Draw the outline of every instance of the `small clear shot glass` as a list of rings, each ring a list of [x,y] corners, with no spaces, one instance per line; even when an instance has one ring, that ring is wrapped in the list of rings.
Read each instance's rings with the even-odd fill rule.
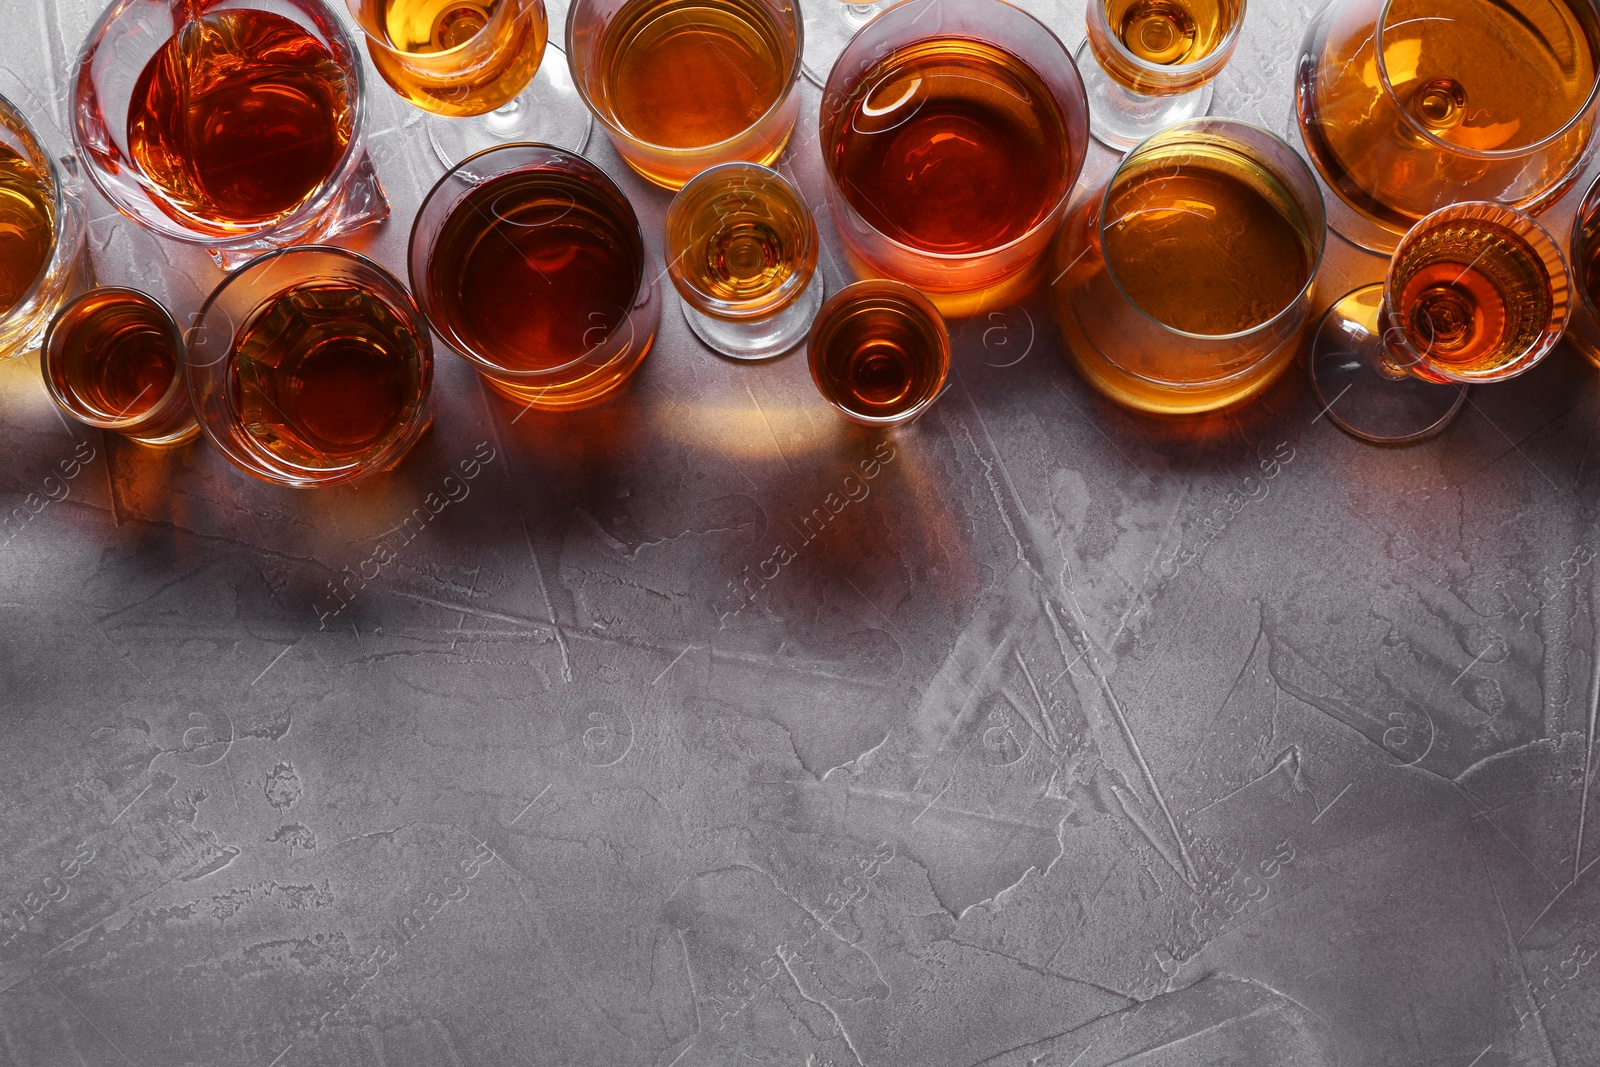
[[[341,248],[315,245],[287,248],[263,255],[226,276],[204,304],[187,339],[184,375],[203,433],[232,464],[260,479],[289,487],[310,488],[344,483],[396,466],[431,423],[429,403],[433,373],[431,339],[426,321],[405,286],[388,271],[365,257]]]
[[[809,367],[821,396],[847,419],[863,426],[882,428],[908,424],[926,411],[943,391],[950,367],[950,342],[945,322],[935,305],[910,285],[888,279],[868,279],[844,287],[826,302],[814,321],[807,341]]]
[[[409,238],[408,269],[411,285],[427,318],[440,337],[476,369],[490,388],[527,408],[573,410],[600,403],[622,391],[648,354],[659,326],[661,304],[657,273],[648,267],[643,233],[629,200],[608,176],[582,156],[547,145],[518,144],[487,150],[464,161],[438,181],[420,206]]]
[[[31,123],[12,101],[0,95],[0,183],[6,187],[7,199],[0,202],[0,227],[5,227],[11,244],[4,270],[0,272],[0,359],[35,348],[49,322],[72,291],[86,283],[92,271],[83,252],[87,234],[88,213],[74,158],[57,158],[55,152],[65,147],[44,132],[48,127]],[[48,235],[37,234],[41,214],[48,216]]]
[[[385,219],[390,207],[364,146],[366,112],[365,79],[360,54],[334,10],[320,0],[233,0],[228,5],[176,3],[165,0],[114,0],[96,21],[78,58],[70,106],[73,144],[95,186],[120,213],[163,237],[203,247],[220,267],[229,270],[270,249],[324,240]],[[324,49],[337,73],[328,87],[341,101],[323,132],[342,145],[316,180],[286,203],[271,197],[260,211],[223,206],[207,211],[195,198],[204,198],[206,184],[191,146],[167,162],[195,186],[187,200],[147,173],[130,142],[130,117],[144,105],[136,103],[136,93],[148,92],[147,68],[197,20],[238,19],[248,14],[287,22],[301,35],[296,43]],[[310,101],[307,88],[317,76],[295,69],[280,77],[273,73],[282,58],[243,52],[242,56],[261,65],[267,82],[214,105],[216,114],[190,114],[212,140],[206,166],[227,168],[235,182],[281,180],[277,175],[314,165],[303,159],[262,158],[253,174],[238,164],[237,150],[252,122],[273,137],[270,153],[294,152],[304,141],[297,130],[262,122],[262,111],[278,105],[287,117]],[[212,25],[204,25],[193,39],[224,42],[205,63],[178,61],[164,67],[171,76],[204,99],[242,74],[237,69],[213,69],[240,62],[241,43],[228,44]],[[170,99],[161,108],[178,111],[185,105]]]
[[[1326,245],[1326,220],[1316,181],[1305,162],[1280,138],[1250,123],[1207,117],[1167,128],[1132,149],[1066,221],[1057,240],[1050,299],[1069,355],[1086,379],[1108,397],[1133,409],[1157,415],[1192,415],[1244,403],[1267,389],[1293,361],[1310,314],[1312,286]],[[1181,252],[1168,240],[1134,239],[1131,244],[1151,253],[1140,277],[1121,277],[1106,251],[1113,228],[1140,220],[1178,219],[1203,231],[1187,233]],[[1196,329],[1175,325],[1138,303],[1127,288],[1134,279],[1192,315]],[[1257,290],[1291,259],[1303,281],[1281,285],[1276,302],[1263,307]],[[1235,252],[1230,256],[1208,257],[1209,228]],[[1204,204],[1207,184],[1236,195]]]
[[[665,223],[668,272],[681,298],[684,317],[697,336],[714,351],[741,360],[765,360],[789,351],[805,337],[824,297],[824,284],[818,271],[819,239],[815,221],[798,190],[778,172],[758,164],[735,162],[710,167],[684,186],[669,205]]]
[[[196,438],[200,432],[183,373],[183,334],[163,304],[139,290],[102,286],[82,294],[60,309],[48,328],[42,350],[41,368],[47,389],[62,411],[82,423],[126,436],[137,443],[158,447],[178,446]]]
[[[699,4],[669,0],[575,0],[566,17],[566,51],[574,84],[624,161],[649,181],[674,191],[707,167],[730,160],[772,164],[786,147],[799,114],[804,30],[796,0],[704,0]],[[726,98],[735,84],[741,93],[759,80],[767,96],[758,100],[753,88],[742,118],[733,119]],[[662,45],[676,40],[703,41],[703,55],[670,56]],[[686,75],[681,67],[698,64],[697,76]],[[658,63],[660,70],[646,70],[645,63]]]

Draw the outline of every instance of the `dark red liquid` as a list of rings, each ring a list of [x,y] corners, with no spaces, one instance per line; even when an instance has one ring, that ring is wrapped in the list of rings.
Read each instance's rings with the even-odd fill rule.
[[[513,174],[497,179],[465,198],[446,220],[429,261],[429,283],[435,305],[442,310],[446,328],[475,353],[508,370],[544,370],[574,362],[604,345],[627,313],[639,283],[643,253],[637,225],[621,196],[581,177],[548,173]]]
[[[297,23],[271,12],[243,9],[205,14],[187,24],[151,58],[136,83],[130,104],[128,134],[132,158],[181,214],[215,226],[259,224],[288,213],[315,192],[337,167],[351,135],[353,106],[345,76],[326,46]]]

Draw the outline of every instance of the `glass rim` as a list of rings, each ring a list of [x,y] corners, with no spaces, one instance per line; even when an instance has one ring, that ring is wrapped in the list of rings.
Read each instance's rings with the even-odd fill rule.
[[[774,167],[749,161],[732,160],[712,165],[699,172],[675,193],[666,210],[663,225],[668,237],[672,232],[672,224],[685,194],[692,186],[729,172],[754,172],[784,188],[801,208],[805,217],[807,236],[806,252],[821,250],[821,238],[813,212],[797,186]],[[719,307],[714,311],[696,305],[695,310],[710,317],[745,323],[753,323],[786,310],[803,294],[820,266],[820,258],[815,258],[806,273],[792,272],[775,291],[777,298],[765,297],[754,311],[735,310]],[[700,299],[707,304],[726,305],[728,301],[720,300],[696,286],[674,268],[689,249],[675,256],[668,241],[664,249],[668,261],[667,273],[683,298],[693,306]]]
[[[895,249],[932,262],[954,266],[999,256],[1037,237],[1042,230],[1059,225],[1061,214],[1071,200],[1088,157],[1091,137],[1088,131],[1089,106],[1086,88],[1074,57],[1054,31],[1029,12],[1005,0],[974,0],[978,3],[988,3],[1028,19],[1052,40],[1071,69],[1085,119],[1084,146],[1074,166],[1069,166],[1062,194],[1037,221],[1011,240],[974,252],[956,253],[928,250],[905,242],[884,232],[863,216],[846,197],[845,202],[853,219]],[[910,43],[931,40],[977,41],[1004,52],[1021,61],[1011,50],[995,42],[959,33],[921,36]],[[908,9],[919,4],[924,7],[934,6],[943,0],[894,0],[889,9],[874,17],[863,30],[900,9]],[[831,192],[844,197],[842,186],[825,151],[824,166]],[[897,54],[902,48],[897,47],[865,68],[869,72]],[[828,83],[832,85],[833,73],[841,69],[842,52],[829,74]],[[859,31],[846,47],[847,52],[861,38]],[[825,104],[830,91],[826,85],[822,91]],[[1071,130],[1066,136],[1070,146]]]
[[[601,108],[591,96],[579,70],[574,38],[579,14],[598,0],[575,0],[568,9],[563,38],[563,47],[574,86],[587,110],[607,131],[655,154],[670,156],[693,155],[727,149],[776,117],[794,96],[803,71],[805,35],[804,22],[797,0],[792,0],[788,5],[795,31],[794,51],[783,86],[773,103],[758,117],[739,131],[719,141],[704,145],[681,147],[660,145],[637,136],[614,121],[609,112]],[[770,6],[769,0],[761,0]]]
[[[204,435],[227,460],[246,473],[274,484],[297,488],[335,484],[386,468],[406,453],[431,421],[427,413],[432,379],[431,341],[428,321],[404,283],[380,263],[359,252],[332,244],[301,244],[270,250],[231,270],[219,281],[194,317],[194,324],[185,334],[182,378],[188,386],[197,421]],[[394,292],[381,295],[386,299],[398,295],[411,327],[416,328],[423,381],[422,398],[406,425],[378,452],[366,459],[325,467],[303,467],[297,464],[263,461],[263,455],[255,450],[236,447],[232,436],[225,439],[212,427],[206,405],[202,403],[196,379],[220,377],[219,369],[229,362],[239,330],[253,321],[264,303],[308,280],[302,276],[292,278],[289,285],[258,302],[243,322],[232,323],[225,356],[202,365],[193,360],[192,338],[223,293],[264,264],[287,256],[328,255],[348,260],[374,273]],[[230,399],[223,399],[231,416],[236,416]],[[254,437],[246,432],[243,437],[254,443]]]
[[[475,43],[489,31],[495,20],[493,16],[466,40],[449,48],[427,53],[408,52],[395,46],[387,40],[369,30],[356,9],[361,0],[344,0],[347,9],[369,43],[369,49],[374,43],[387,53],[404,56],[425,56],[429,58],[439,58],[448,57],[467,48]],[[542,0],[533,0],[533,3],[524,3],[519,13],[511,18],[513,24],[526,17],[530,17],[536,10],[546,8]],[[498,6],[496,14],[508,8]],[[548,22],[548,11],[545,16]]]
[[[0,93],[0,110],[8,111],[21,125],[33,147],[43,159],[46,167],[45,176],[51,188],[53,214],[48,252],[43,263],[30,285],[11,307],[0,313],[0,324],[9,322],[36,299],[49,280],[51,269],[60,251],[67,204],[60,166],[36,124],[25,115],[8,96]]]
[[[1566,135],[1573,126],[1591,112],[1600,93],[1600,14],[1587,4],[1580,5],[1592,16],[1587,24],[1578,19],[1587,31],[1592,61],[1596,67],[1596,77],[1583,101],[1559,128],[1537,141],[1513,148],[1485,150],[1468,148],[1439,137],[1417,122],[1407,107],[1401,102],[1390,78],[1384,53],[1383,39],[1391,7],[1397,0],[1385,0],[1374,26],[1373,36],[1376,67],[1381,88],[1408,128],[1429,143],[1453,155],[1469,159],[1500,160],[1529,156]],[[1569,10],[1577,12],[1581,7],[1565,0],[1556,0]],[[1339,0],[1329,0],[1329,12]]]
[[[136,3],[158,4],[162,0],[112,0],[92,25],[69,74],[71,89],[69,96],[69,135],[74,151],[91,182],[113,208],[140,226],[176,241],[222,251],[244,246],[325,212],[336,197],[342,193],[365,151],[364,136],[368,107],[366,77],[359,49],[328,0],[286,0],[318,23],[316,29],[342,44],[350,59],[348,66],[339,63],[336,49],[328,48],[330,56],[349,81],[351,114],[350,135],[337,162],[309,196],[281,217],[236,234],[210,235],[188,229],[157,206],[154,218],[140,214],[125,204],[123,194],[102,177],[93,153],[87,150],[79,116],[80,90],[91,54],[100,48],[110,26]],[[159,199],[131,159],[123,159],[123,168],[136,173],[135,186],[154,205]],[[243,6],[222,9],[226,11],[261,10],[276,14],[265,0],[246,0]],[[320,8],[325,14],[326,28],[307,9]],[[176,32],[158,45],[146,65],[176,36]],[[175,30],[185,24],[175,19]]]
[[[1107,275],[1128,305],[1163,331],[1185,339],[1208,342],[1223,342],[1248,338],[1272,327],[1302,303],[1314,284],[1326,252],[1327,228],[1325,209],[1315,177],[1301,155],[1272,131],[1243,120],[1218,116],[1205,116],[1175,124],[1153,134],[1128,151],[1111,170],[1100,198],[1095,226]],[[1112,191],[1125,166],[1157,138],[1170,138],[1180,133],[1211,125],[1232,127],[1266,136],[1280,144],[1300,169],[1301,175],[1317,193],[1314,203],[1322,219],[1321,233],[1316,238],[1315,254],[1309,266],[1306,280],[1296,294],[1268,319],[1249,328],[1222,334],[1204,334],[1181,329],[1164,322],[1148,312],[1128,294],[1109,259],[1104,257],[1106,217]],[[1229,375],[1219,379],[1207,379],[1207,385],[1226,379]],[[1253,162],[1263,163],[1251,154]]]
[[[1576,273],[1590,252],[1589,242],[1585,233],[1585,220],[1600,215],[1600,174],[1597,174],[1581,198],[1575,213],[1568,252],[1568,268],[1573,274],[1573,287],[1577,293],[1577,299],[1592,318],[1600,319],[1600,312],[1586,282],[1578,277]]]
[[[40,352],[44,380],[50,394],[77,418],[98,428],[120,431],[133,428],[170,403],[176,393],[187,392],[185,332],[165,304],[151,294],[128,286],[95,286],[68,300],[53,316],[42,338]],[[147,408],[138,414],[109,418],[90,412],[73,397],[65,399],[57,389],[53,375],[49,372],[57,329],[72,311],[92,299],[104,295],[114,295],[129,298],[158,314],[173,343],[176,364],[172,378],[163,394]]]
[[[944,373],[939,390],[895,416],[870,416],[847,408],[824,395],[831,406],[859,425],[878,427],[890,427],[907,423],[920,415],[941,396],[953,362],[948,325],[935,304],[920,290],[911,284],[888,278],[874,277],[861,279],[841,287],[827,298],[819,309],[805,336],[805,345],[808,369],[815,384],[818,378],[815,342],[827,314],[850,298],[853,293],[863,289],[888,289],[914,307],[934,324],[938,337]]]
[[[420,309],[423,321],[465,360],[496,377],[521,382],[564,373],[589,361],[593,353],[587,352],[563,364],[545,368],[523,369],[503,367],[477,352],[453,331],[440,328],[430,310],[432,302],[429,287],[416,277],[416,253],[423,217],[437,194],[469,163],[497,152],[536,150],[543,152],[546,158],[532,167],[499,171],[481,183],[468,183],[470,187],[482,188],[509,175],[544,170],[550,156],[561,156],[578,161],[603,180],[609,188],[627,206],[639,243],[640,257],[629,306],[622,311],[631,328],[632,311],[655,283],[646,279],[648,248],[637,211],[621,188],[604,170],[580,153],[541,142],[510,142],[483,149],[465,158],[445,172],[424,195],[414,215],[406,245],[407,271],[412,297]],[[464,197],[450,208],[446,221],[461,205]]]
[[[1112,28],[1106,16],[1104,0],[1088,0],[1086,18],[1094,29],[1101,30],[1116,54],[1123,60],[1143,73],[1162,76],[1162,80],[1182,80],[1183,76],[1202,73],[1209,65],[1215,65],[1218,73],[1230,57],[1242,33],[1248,0],[1238,0],[1238,16],[1214,48],[1204,56],[1189,63],[1164,65],[1152,63],[1139,57],[1129,50]],[[1092,32],[1089,37],[1091,53],[1094,48]]]
[[[1437,367],[1401,333],[1400,342],[1408,353],[1418,355],[1418,363],[1427,362],[1429,370],[1454,382],[1488,384],[1509,379],[1531,369],[1559,343],[1571,318],[1572,306],[1571,290],[1586,288],[1575,283],[1560,244],[1549,230],[1531,215],[1508,205],[1491,201],[1460,201],[1437,209],[1420,219],[1399,241],[1386,269],[1382,285],[1381,317],[1392,314],[1396,305],[1393,291],[1396,270],[1401,253],[1422,225],[1437,216],[1468,217],[1486,210],[1510,219],[1488,219],[1502,230],[1510,230],[1510,222],[1528,227],[1544,242],[1567,278],[1568,297],[1558,318],[1553,307],[1551,320],[1541,332],[1544,337],[1516,358],[1496,369],[1512,368],[1511,372],[1495,377],[1476,375],[1460,375]],[[1525,234],[1512,231],[1512,235],[1523,242],[1541,263],[1546,259]]]

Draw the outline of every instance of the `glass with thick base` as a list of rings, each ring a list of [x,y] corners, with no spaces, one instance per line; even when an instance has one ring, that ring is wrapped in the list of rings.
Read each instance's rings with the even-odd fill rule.
[[[1311,287],[1326,244],[1325,216],[1314,177],[1293,149],[1270,132],[1234,119],[1205,118],[1169,127],[1132,150],[1063,225],[1056,247],[1051,301],[1070,356],[1084,377],[1105,395],[1129,408],[1155,415],[1190,415],[1242,404],[1266,390],[1292,362],[1310,313]]]
[[[1600,38],[1600,16],[1588,0],[1508,0],[1492,5],[1469,0],[1334,0],[1313,19],[1300,49],[1295,91],[1295,140],[1313,163],[1327,191],[1330,226],[1360,247],[1388,255],[1418,220],[1438,208],[1464,201],[1496,202],[1535,215],[1556,201],[1575,179],[1594,132]]]
[[[232,464],[260,479],[297,489],[347,483],[397,465],[431,423],[429,404],[433,372],[431,334],[411,294],[391,273],[361,255],[332,246],[299,246],[267,254],[228,274],[208,298],[188,334],[184,374],[204,434]]]
[[[926,297],[907,284],[883,279],[869,279],[846,286],[825,303],[812,325],[807,342],[809,369],[820,393],[842,416],[860,425],[883,428],[907,424],[922,415],[942,393],[951,364],[948,332],[940,312]]]
[[[787,145],[800,110],[799,82],[804,32],[794,0],[576,0],[569,12],[566,29],[567,52],[574,84],[623,159],[641,175],[658,185],[675,191],[706,167],[733,160],[772,164]]]
[[[325,239],[383,220],[390,209],[362,142],[366,114],[361,58],[336,13],[320,0],[231,0],[226,4],[173,3],[168,0],[114,0],[96,22],[78,59],[71,101],[73,142],[94,184],[118,211],[161,236],[204,247],[218,264],[229,269],[271,249]]]
[[[1323,410],[1337,426],[1356,437],[1378,444],[1401,444],[1429,437],[1449,423],[1464,402],[1468,385],[1502,381],[1526,372],[1543,359],[1561,338],[1572,308],[1572,282],[1562,253],[1550,234],[1529,216],[1495,203],[1469,202],[1443,208],[1423,218],[1400,241],[1382,284],[1365,286],[1343,296],[1327,313],[1312,336],[1311,365],[1313,382]]]
[[[582,152],[591,130],[590,115],[571,83],[563,56],[548,62],[548,17],[544,0],[346,0],[350,10],[366,36],[368,53],[380,75],[398,94],[428,114],[423,122],[435,154],[447,168],[482,150],[511,142],[542,142]]]
[[[85,283],[91,271],[84,251],[88,214],[73,158],[55,155],[64,148],[57,137],[50,137],[42,120],[36,126],[8,99],[0,95],[0,359],[35,348],[50,319],[75,288]]]
[[[1123,152],[1165,127],[1206,115],[1210,108],[1215,78],[1233,55],[1243,23],[1246,0],[1090,0],[1087,6],[1087,38],[1077,54],[1091,113],[1090,131],[1098,141]]]
[[[137,443],[159,448],[188,443],[200,434],[183,373],[183,333],[161,302],[140,291],[117,287],[99,287],[84,293],[64,306],[51,322],[42,349],[41,368],[46,386],[59,408],[81,423],[124,435]]]
[[[768,359],[789,351],[804,338],[823,300],[823,282],[816,270],[820,244],[813,216],[797,189],[779,173],[761,165],[735,162],[709,168],[684,186],[669,205],[665,222],[668,272],[680,296],[685,319],[699,338],[719,354],[742,360]]]
[[[411,284],[431,325],[450,346],[475,367],[487,386],[529,409],[572,410],[599,403],[622,391],[649,352],[660,321],[658,272],[647,269],[644,238],[631,204],[609,177],[583,157],[545,145],[512,145],[483,152],[462,162],[439,180],[424,200],[409,236],[408,267]]]

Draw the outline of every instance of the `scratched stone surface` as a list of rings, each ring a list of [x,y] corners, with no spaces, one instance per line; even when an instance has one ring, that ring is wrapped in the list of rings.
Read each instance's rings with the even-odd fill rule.
[[[1582,1066],[1600,1058],[1600,851],[1594,790],[1597,509],[1596,371],[1565,349],[1521,380],[1480,390],[1437,440],[1397,451],[1361,446],[1322,420],[1300,372],[1239,414],[1171,424],[1137,418],[1102,401],[1069,368],[1041,299],[956,323],[953,386],[921,422],[888,438],[851,430],[819,402],[801,357],[737,366],[699,348],[668,290],[657,348],[626,395],[584,414],[519,417],[441,347],[433,429],[398,470],[355,487],[305,494],[249,481],[203,445],[161,454],[61,421],[47,402],[33,355],[0,364],[0,505],[47,500],[0,545],[0,1057],[3,1067],[515,1067],[1091,1067]],[[3,88],[61,122],[69,65],[98,7],[92,0],[4,0]],[[372,78],[370,146],[394,216],[348,242],[401,272],[408,222],[438,169],[412,111]],[[142,233],[96,197],[90,242],[100,280],[150,288],[188,318],[221,275],[202,256]],[[1304,5],[1258,0],[1214,108],[1281,129]],[[848,280],[823,203],[811,85],[785,167],[821,214],[829,288]],[[597,133],[588,150],[637,204],[658,265],[666,195],[631,175]],[[1383,263],[1333,239],[1317,302],[1381,275]],[[1083,3],[1028,0],[1071,46],[1082,39]],[[435,492],[448,500],[419,533],[395,532]],[[1085,185],[1111,164],[1097,147]]]

